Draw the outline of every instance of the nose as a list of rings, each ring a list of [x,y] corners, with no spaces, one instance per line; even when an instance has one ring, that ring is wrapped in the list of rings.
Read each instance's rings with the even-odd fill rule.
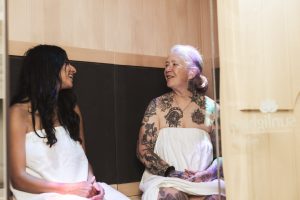
[[[172,66],[170,65],[168,65],[166,66],[164,71],[166,72],[170,72],[172,68]]]
[[[77,72],[76,68],[72,65],[70,63],[69,67],[70,65],[70,71],[75,74]]]

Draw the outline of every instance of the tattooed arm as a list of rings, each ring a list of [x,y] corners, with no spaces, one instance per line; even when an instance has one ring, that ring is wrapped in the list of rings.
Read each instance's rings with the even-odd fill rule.
[[[206,170],[195,172],[191,172],[191,171],[188,173],[193,174],[193,173],[195,174],[188,179],[188,180],[192,182],[206,182],[214,180],[218,178],[218,172],[219,170],[219,174],[220,178],[224,178],[223,173],[223,161],[222,157],[217,157],[212,163]]]
[[[154,153],[154,149],[156,141],[158,136],[159,126],[159,121],[157,113],[157,107],[156,100],[152,100],[149,105],[144,115],[141,128],[140,129],[138,142],[137,147],[137,155],[139,159],[152,174],[164,176],[166,171],[168,167],[170,167],[168,163],[161,159],[158,155]]]

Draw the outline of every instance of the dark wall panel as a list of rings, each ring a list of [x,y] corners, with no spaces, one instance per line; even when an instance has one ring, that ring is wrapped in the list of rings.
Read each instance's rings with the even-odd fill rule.
[[[95,175],[99,180],[109,183],[116,183],[117,179],[116,168],[116,145],[114,125],[114,69],[114,65],[84,62],[71,62],[76,67],[77,71],[75,78],[75,84],[74,88],[77,95],[78,101],[84,121],[85,134],[87,155],[90,162],[93,167]]]
[[[19,74],[20,76],[22,60],[23,57],[19,56],[10,56],[10,70],[9,68],[10,74],[10,79],[9,86],[10,90],[9,92],[11,97],[15,94],[18,86]]]
[[[139,181],[141,177],[144,167],[139,161],[136,156],[136,147],[140,125],[146,108],[149,102],[154,98],[166,92],[167,90],[163,74],[163,69],[136,67],[128,67],[118,66],[116,76],[116,98],[117,96],[116,104],[116,115],[115,117],[116,121],[117,159],[118,181],[119,183],[123,183],[135,181]]]

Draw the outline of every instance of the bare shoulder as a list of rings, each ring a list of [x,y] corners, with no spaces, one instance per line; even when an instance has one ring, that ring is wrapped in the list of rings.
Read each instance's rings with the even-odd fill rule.
[[[9,109],[9,122],[11,131],[16,129],[21,130],[21,129],[26,132],[29,126],[30,113],[29,114],[28,107],[28,103],[19,103],[12,105]]]
[[[160,96],[155,99],[156,100],[156,104],[157,106],[160,110],[160,111],[164,112],[168,109],[172,107],[173,99],[173,93],[171,92],[167,92],[169,93],[166,93]]]
[[[26,119],[29,113],[28,108],[28,104],[26,103],[18,103],[13,105],[9,108],[9,112],[10,118],[22,118]]]
[[[156,98],[156,100],[161,102],[162,101],[168,101],[172,99],[173,99],[173,93],[171,92],[167,92],[169,93],[166,93]]]
[[[77,113],[79,117],[81,122],[82,122],[82,116],[79,105],[77,104],[76,104],[74,109],[75,113]]]
[[[76,105],[74,109],[74,110],[77,114],[81,115],[81,113],[80,109],[78,105]]]

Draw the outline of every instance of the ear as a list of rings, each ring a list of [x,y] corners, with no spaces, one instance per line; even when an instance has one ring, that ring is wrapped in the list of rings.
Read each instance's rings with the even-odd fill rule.
[[[191,67],[188,72],[188,78],[189,80],[193,79],[196,75],[198,71],[195,67]]]

